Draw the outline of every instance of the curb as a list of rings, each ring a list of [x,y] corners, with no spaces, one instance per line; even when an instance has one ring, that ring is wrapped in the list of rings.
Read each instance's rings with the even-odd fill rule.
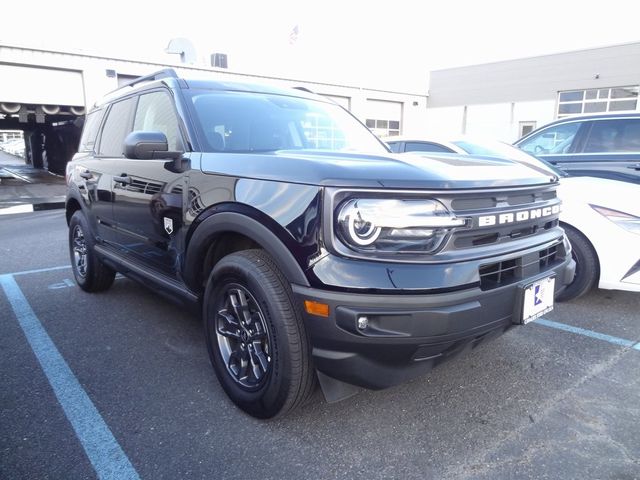
[[[10,214],[27,213],[49,210],[64,209],[65,207],[65,201],[48,201],[50,202],[30,203],[25,203],[9,205],[4,205],[0,203],[0,215]]]

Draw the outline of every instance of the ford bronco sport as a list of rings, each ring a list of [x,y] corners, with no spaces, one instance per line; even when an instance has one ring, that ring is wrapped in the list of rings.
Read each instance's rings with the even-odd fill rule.
[[[215,373],[228,396],[247,413],[263,418],[286,414],[310,396],[317,379],[328,401],[342,399],[361,388],[382,389],[416,376],[459,352],[551,310],[554,296],[574,277],[570,247],[559,225],[555,175],[513,161],[430,156],[429,160],[395,155],[345,109],[322,97],[302,90],[178,78],[173,70],[163,70],[114,91],[88,113],[78,153],[67,167],[68,194],[66,206],[71,260],[76,281],[85,292],[109,289],[117,271],[202,312],[206,341]]]

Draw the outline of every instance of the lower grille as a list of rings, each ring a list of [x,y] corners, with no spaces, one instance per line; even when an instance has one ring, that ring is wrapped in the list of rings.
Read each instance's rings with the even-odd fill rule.
[[[518,280],[516,274],[516,270],[518,267],[517,259],[512,259],[510,260],[504,261],[491,264],[480,267],[479,271],[480,275],[480,284],[481,290],[488,290],[513,283]]]
[[[561,241],[549,247],[527,255],[489,264],[483,265],[479,268],[480,284],[481,290],[489,290],[515,283],[521,280],[549,270],[561,263],[565,255]]]
[[[540,261],[539,259],[540,270],[543,271],[551,266],[553,266],[558,263],[558,245],[554,245],[546,249],[540,251],[539,253]]]

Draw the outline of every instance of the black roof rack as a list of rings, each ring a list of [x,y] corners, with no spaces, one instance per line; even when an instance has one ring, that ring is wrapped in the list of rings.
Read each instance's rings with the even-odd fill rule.
[[[122,85],[104,95],[105,98],[119,91],[124,88],[128,87],[132,87],[140,83],[150,81],[158,80],[164,78],[174,78],[179,79],[178,75],[174,69],[170,68],[167,68],[156,72],[135,78],[135,79]]]
[[[302,86],[296,86],[292,88],[309,93],[313,94],[316,93],[306,87]]]
[[[158,80],[164,78],[179,78],[175,70],[171,68],[166,68],[151,74],[139,77],[123,85],[118,88],[130,87],[142,82]]]

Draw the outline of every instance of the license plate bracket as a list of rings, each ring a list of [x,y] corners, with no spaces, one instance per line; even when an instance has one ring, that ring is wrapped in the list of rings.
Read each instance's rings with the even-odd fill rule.
[[[522,293],[522,308],[519,316],[520,324],[526,324],[553,310],[554,306],[555,276],[548,276],[524,286]]]

